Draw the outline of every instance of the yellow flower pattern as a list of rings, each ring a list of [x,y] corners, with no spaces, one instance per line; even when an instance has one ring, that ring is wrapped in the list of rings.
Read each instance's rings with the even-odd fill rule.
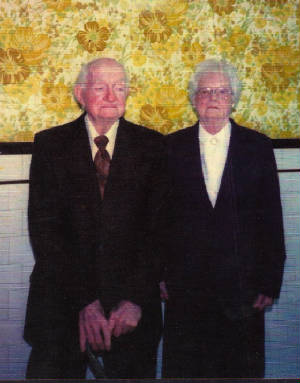
[[[265,133],[274,138],[299,137],[300,103],[299,31],[300,19],[300,0],[199,0],[100,0],[1,0],[0,11],[0,102],[1,106],[0,141],[32,141],[35,132],[76,118],[81,112],[72,94],[72,86],[82,64],[99,57],[113,57],[123,63],[130,77],[130,95],[127,102],[126,118],[166,134],[178,130],[195,122],[197,118],[188,100],[188,82],[196,64],[210,58],[227,59],[237,67],[243,84],[242,97],[233,115],[237,122]]]
[[[193,68],[196,64],[204,60],[205,58],[205,52],[203,47],[202,47],[200,43],[197,42],[191,43],[187,41],[182,44],[181,51],[181,57],[183,62],[188,66]]]
[[[165,41],[168,39],[172,32],[170,28],[167,24],[167,19],[166,14],[158,10],[154,11],[156,12],[144,11],[140,14],[139,21],[139,27],[144,30],[144,34],[146,38],[150,40],[152,43]]]
[[[160,10],[165,13],[167,20],[167,24],[172,27],[172,26],[176,26],[183,22],[186,12],[188,9],[188,5],[187,1],[177,0],[165,0],[160,6]]]
[[[234,10],[234,5],[235,7],[236,0],[209,0],[209,3],[212,8],[213,11],[220,15],[229,14]]]
[[[51,41],[46,34],[35,34],[31,27],[19,27],[12,36],[11,41],[11,46],[20,51],[22,54],[27,65],[35,65],[40,63],[45,57],[47,49],[51,46]]]
[[[47,7],[56,11],[63,11],[63,10],[71,5],[71,0],[43,0]]]
[[[160,106],[154,106],[147,104],[141,107],[140,113],[140,117],[141,123],[153,129],[159,130],[160,131],[165,134],[169,133],[169,131],[172,126],[172,122],[168,119],[168,115],[167,111],[164,107]]]
[[[169,60],[174,53],[178,52],[179,48],[179,44],[178,39],[176,36],[171,36],[168,40],[168,41],[162,43],[158,43],[156,42],[151,44],[151,46],[153,50],[156,54],[157,56],[166,60]]]
[[[13,84],[20,83],[28,77],[30,72],[24,61],[24,57],[18,50],[11,48],[6,51],[0,48],[0,83],[5,84],[3,85],[9,84]]]
[[[42,87],[42,101],[45,106],[50,110],[58,112],[63,112],[70,107],[71,103],[71,97],[70,92],[68,88],[65,84],[61,83],[54,85],[50,83],[45,83]]]
[[[239,26],[233,28],[232,33],[229,39],[229,43],[230,45],[234,50],[236,54],[238,54],[245,51],[249,44],[251,40],[250,35],[246,34]]]
[[[77,35],[77,40],[88,52],[92,53],[96,51],[103,51],[106,46],[106,42],[109,37],[109,32],[108,28],[104,27],[100,27],[98,23],[94,21],[90,21],[92,22],[87,22],[84,26],[85,31],[79,31]]]

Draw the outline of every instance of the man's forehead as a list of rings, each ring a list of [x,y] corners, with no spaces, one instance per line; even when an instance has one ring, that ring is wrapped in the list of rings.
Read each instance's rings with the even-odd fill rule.
[[[111,76],[111,75],[123,77],[125,78],[125,74],[124,69],[120,66],[113,66],[103,65],[99,66],[100,65],[92,67],[91,67],[89,71],[89,75],[93,78]]]

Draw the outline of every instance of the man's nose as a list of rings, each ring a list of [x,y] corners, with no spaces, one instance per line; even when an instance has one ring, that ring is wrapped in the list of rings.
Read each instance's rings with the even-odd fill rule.
[[[116,100],[116,96],[114,90],[112,88],[109,87],[108,86],[107,91],[105,95],[105,99],[110,102],[112,102]]]

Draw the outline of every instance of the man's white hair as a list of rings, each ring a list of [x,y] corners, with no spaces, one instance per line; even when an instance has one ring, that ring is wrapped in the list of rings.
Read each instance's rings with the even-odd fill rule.
[[[95,67],[100,66],[104,63],[115,65],[119,66],[124,72],[125,85],[128,90],[129,88],[129,81],[128,76],[123,64],[120,63],[114,59],[110,58],[99,58],[82,65],[81,69],[74,84],[73,91],[74,96],[77,101],[79,102],[76,97],[74,90],[75,86],[80,86],[85,87],[88,81],[88,77],[92,68]]]

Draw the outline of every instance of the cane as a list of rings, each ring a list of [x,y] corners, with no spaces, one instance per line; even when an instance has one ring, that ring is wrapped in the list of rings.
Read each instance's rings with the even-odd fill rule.
[[[86,342],[86,351],[88,359],[88,365],[91,371],[96,379],[104,379],[106,378],[103,365],[92,350],[88,342]]]

